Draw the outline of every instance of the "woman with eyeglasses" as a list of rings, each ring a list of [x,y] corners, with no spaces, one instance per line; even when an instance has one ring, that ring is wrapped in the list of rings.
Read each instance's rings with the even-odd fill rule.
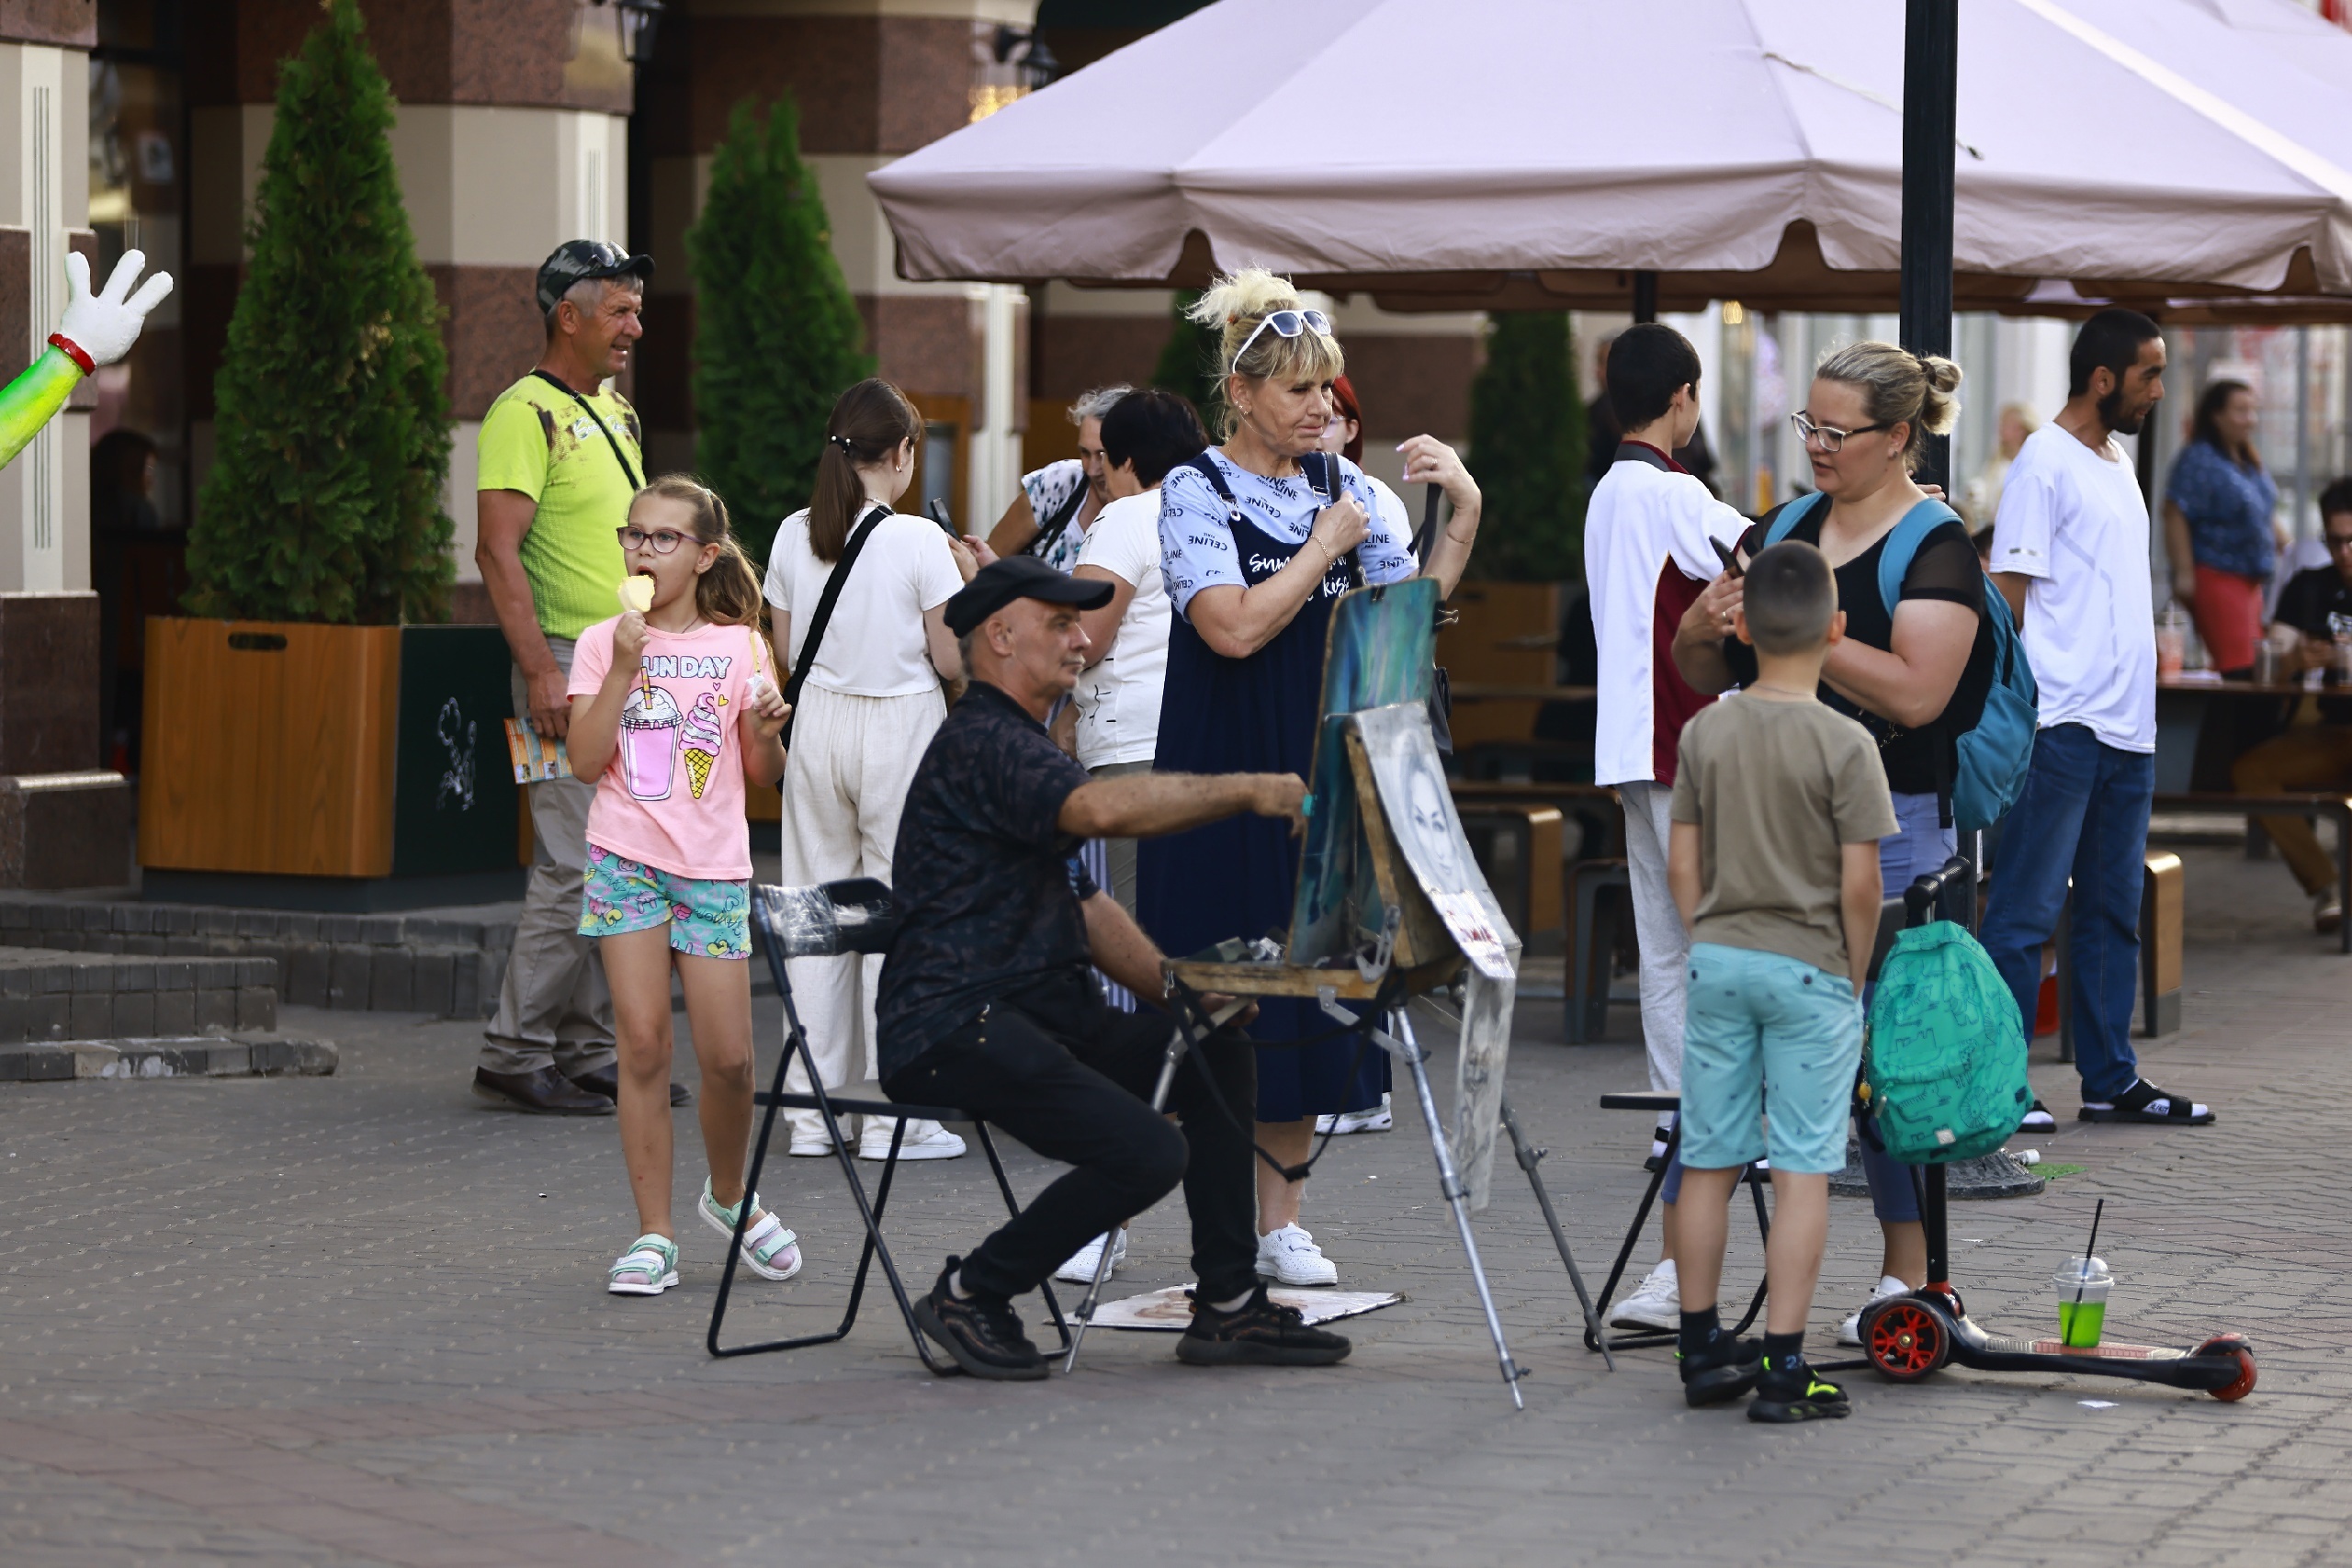
[[[786,742],[781,842],[783,884],[802,886],[864,875],[889,882],[899,817],[916,766],[946,714],[941,681],[962,679],[961,655],[943,616],[944,604],[978,570],[974,552],[931,521],[892,510],[911,482],[922,418],[894,385],[870,378],[844,391],[830,416],[811,505],[783,521],[772,548],[764,587],[779,671],[803,672]],[[791,984],[811,1050],[831,1088],[876,1078],[875,1009],[879,957],[791,959]],[[962,1140],[933,1122],[910,1122],[899,1158],[950,1158],[965,1152]],[[817,1111],[787,1111],[792,1155],[830,1156],[832,1148]],[[865,1158],[887,1157],[893,1125],[877,1120],[866,1123],[859,1150]],[[811,632],[831,581],[840,590],[820,630]],[[807,1093],[804,1069],[796,1061],[790,1088]]]
[[[1744,536],[1737,556],[1752,558],[1787,507],[1803,511],[1785,536],[1819,547],[1833,568],[1846,629],[1827,653],[1819,696],[1826,705],[1861,722],[1878,739],[1901,830],[1879,842],[1883,883],[1891,897],[1943,864],[1958,848],[1948,808],[1958,739],[1980,718],[1994,671],[1995,644],[1983,615],[1988,582],[1964,523],[1949,515],[1919,539],[1891,610],[1881,589],[1880,564],[1895,525],[1929,497],[1911,478],[1928,435],[1951,430],[1961,370],[1947,358],[1917,355],[1890,343],[1866,341],[1831,351],[1818,365],[1805,407],[1791,416],[1806,449],[1817,497],[1801,497],[1769,513]],[[1701,593],[1677,628],[1673,657],[1684,678],[1700,693],[1713,694],[1757,680],[1755,650],[1733,635],[1732,618],[1740,603],[1739,579],[1726,571]],[[1863,1162],[1884,1238],[1882,1278],[1873,1300],[1923,1285],[1928,1258],[1910,1172],[1864,1143]],[[1840,1325],[1840,1343],[1859,1344],[1859,1311]]]
[[[1360,468],[1320,450],[1344,356],[1323,311],[1307,309],[1287,281],[1253,267],[1216,281],[1192,310],[1193,318],[1218,332],[1223,376],[1216,420],[1224,444],[1170,471],[1160,486],[1161,578],[1173,607],[1154,767],[1172,773],[1310,773],[1327,626],[1334,602],[1356,584],[1396,582],[1417,572],[1408,539],[1386,520]],[[1299,848],[1281,822],[1236,820],[1139,844],[1137,900],[1142,923],[1165,953],[1185,954],[1234,936],[1254,937],[1289,923]],[[1342,1039],[1258,1052],[1257,1142],[1286,1166],[1306,1160],[1317,1116],[1373,1110],[1388,1086],[1385,1055]],[[1424,434],[1403,444],[1406,480],[1441,484],[1455,510],[1426,568],[1450,595],[1477,536],[1480,492],[1452,449]],[[1300,1187],[1261,1166],[1259,1171],[1260,1275],[1290,1285],[1334,1284],[1338,1272],[1298,1223]],[[1324,1034],[1329,1025],[1312,1002],[1268,999],[1251,1033],[1262,1042]]]

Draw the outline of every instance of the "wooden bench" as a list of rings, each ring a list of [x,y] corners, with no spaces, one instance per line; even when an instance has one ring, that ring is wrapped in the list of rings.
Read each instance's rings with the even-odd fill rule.
[[[2156,793],[2152,809],[2169,815],[2328,817],[2337,825],[2338,897],[2352,891],[2352,796],[2324,793],[2295,793],[2252,795],[2223,792]],[[2352,955],[2352,919],[2339,922],[2339,952]]]

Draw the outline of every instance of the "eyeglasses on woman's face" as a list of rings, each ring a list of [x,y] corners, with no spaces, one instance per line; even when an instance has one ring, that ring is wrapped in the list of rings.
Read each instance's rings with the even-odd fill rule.
[[[1270,330],[1284,339],[1294,339],[1309,331],[1325,337],[1332,336],[1332,325],[1327,314],[1317,309],[1296,310],[1277,310],[1266,316],[1245,340],[1233,357],[1227,374],[1237,373],[1239,363],[1261,334]]]
[[[645,530],[632,525],[616,528],[616,534],[623,549],[632,551],[650,548],[655,555],[669,556],[692,536],[672,529]]]
[[[1890,423],[1881,422],[1849,430],[1816,423],[1804,412],[1800,411],[1790,415],[1792,424],[1803,444],[1809,447],[1817,446],[1825,454],[1837,455],[1849,437],[1891,429]]]

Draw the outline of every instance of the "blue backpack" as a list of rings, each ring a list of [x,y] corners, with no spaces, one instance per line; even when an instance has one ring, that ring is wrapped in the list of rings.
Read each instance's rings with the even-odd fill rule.
[[[1983,633],[1990,633],[1995,649],[1993,675],[1976,725],[1957,737],[1957,767],[1950,790],[1951,815],[1960,832],[1972,832],[1993,827],[2014,804],[2024,787],[2038,726],[2038,690],[2007,600],[1988,581],[1984,584]],[[1877,570],[1881,595],[1891,620],[1900,601],[1903,581],[1921,543],[1933,529],[1958,515],[1943,502],[1928,498],[1909,510],[1886,537]],[[1766,545],[1781,542],[1822,499],[1817,492],[1786,503],[1766,534]]]

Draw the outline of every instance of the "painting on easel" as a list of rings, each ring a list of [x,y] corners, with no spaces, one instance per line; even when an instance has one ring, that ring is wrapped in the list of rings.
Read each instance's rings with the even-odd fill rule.
[[[1290,931],[1288,962],[1304,966],[1349,958],[1378,937],[1385,912],[1374,876],[1359,854],[1363,834],[1343,745],[1347,716],[1369,708],[1428,701],[1432,681],[1438,585],[1427,578],[1352,592],[1339,600],[1329,622],[1317,733],[1306,803],[1308,819]]]

